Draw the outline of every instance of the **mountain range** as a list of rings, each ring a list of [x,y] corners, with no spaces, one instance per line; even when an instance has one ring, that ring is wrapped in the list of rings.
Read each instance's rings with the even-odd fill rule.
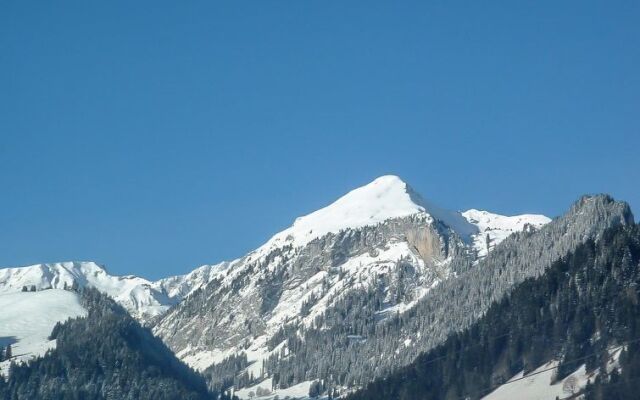
[[[26,363],[37,356],[47,357],[57,345],[50,335],[56,324],[69,318],[86,318],[88,311],[80,293],[94,289],[110,298],[168,347],[177,358],[204,376],[210,390],[244,398],[305,397],[315,393],[329,397],[351,393],[414,364],[420,355],[442,346],[451,336],[482,323],[484,316],[527,281],[543,277],[557,262],[587,243],[600,240],[610,229],[635,225],[629,206],[606,195],[582,196],[565,214],[553,219],[537,214],[506,216],[475,209],[460,212],[444,209],[423,198],[397,176],[383,176],[368,184],[353,190],[326,207],[296,219],[290,227],[274,235],[264,245],[235,260],[201,266],[187,274],[151,281],[135,276],[112,276],[104,267],[92,262],[65,262],[0,269],[0,311],[0,326],[0,347],[12,345],[12,359],[0,362],[1,372],[8,377],[10,361]]]

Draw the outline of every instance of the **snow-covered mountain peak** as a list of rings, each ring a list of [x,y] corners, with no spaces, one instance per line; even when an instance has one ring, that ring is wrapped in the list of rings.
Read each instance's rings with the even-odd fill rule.
[[[143,278],[135,276],[117,276],[111,275],[101,266],[94,262],[61,262],[57,263],[39,264],[22,267],[0,269],[0,294],[14,293],[22,291],[23,289],[39,291],[50,289],[70,289],[88,287],[93,287],[110,296],[124,307],[134,316],[143,321],[147,320],[163,313],[179,299],[170,298],[165,292],[153,287],[153,283]]]
[[[478,228],[478,233],[473,236],[475,248],[479,257],[481,258],[487,255],[489,251],[507,237],[513,233],[523,231],[527,225],[532,227],[538,229],[550,222],[552,220],[544,215],[536,214],[526,214],[511,216],[506,216],[497,214],[482,210],[470,209],[461,214],[465,219]]]
[[[513,231],[521,231],[524,229],[524,225],[529,224],[539,228],[549,222],[550,222],[550,218],[540,214],[524,214],[512,216],[506,216],[493,213],[483,210],[471,209],[462,213],[463,216],[479,227],[480,231],[494,229],[499,227]]]
[[[70,288],[74,285],[83,286],[87,283],[87,276],[91,279],[99,279],[107,274],[103,267],[94,262],[86,262],[65,262],[37,264],[29,266],[12,268],[0,269],[0,293],[15,292],[19,291],[25,286],[29,287],[33,286],[35,290],[40,290],[66,287]]]
[[[277,234],[268,241],[267,246],[289,244],[296,246],[302,246],[314,239],[330,233],[335,233],[348,228],[352,229],[375,225],[390,219],[399,218],[421,213],[425,213],[443,222],[455,230],[462,236],[468,236],[477,231],[475,227],[469,223],[458,213],[442,209],[430,203],[423,198],[398,176],[392,175],[384,175],[365,185],[349,192],[328,206],[307,215],[297,218],[292,226]]]

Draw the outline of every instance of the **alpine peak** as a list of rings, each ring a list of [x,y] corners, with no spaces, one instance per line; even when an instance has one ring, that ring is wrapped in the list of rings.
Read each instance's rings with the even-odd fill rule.
[[[292,226],[275,235],[268,243],[275,245],[291,243],[297,246],[302,246],[316,238],[348,228],[357,228],[374,225],[392,218],[398,218],[425,212],[426,209],[421,198],[402,179],[394,175],[384,175],[365,185],[350,191],[331,204],[307,215],[297,218]]]

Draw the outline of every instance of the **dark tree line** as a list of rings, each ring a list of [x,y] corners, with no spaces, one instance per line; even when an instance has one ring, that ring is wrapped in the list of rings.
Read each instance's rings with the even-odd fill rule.
[[[561,360],[555,377],[559,381],[585,363],[588,371],[599,372],[596,379],[585,389],[586,400],[616,400],[637,399],[640,382],[640,343],[632,341],[640,337],[640,228],[636,225],[607,230],[598,242],[589,241],[556,263],[541,277],[528,279],[517,287],[505,298],[491,307],[481,319],[463,332],[450,336],[445,343],[422,355],[410,365],[383,379],[376,380],[361,391],[349,396],[350,400],[403,399],[479,399],[520,371],[528,372],[551,360]],[[619,368],[608,374],[605,367],[612,347],[625,345],[619,360]]]
[[[0,379],[0,399],[214,399],[225,399],[229,396],[209,392],[203,378],[178,360],[165,345],[137,322],[121,307],[112,300],[93,289],[85,289],[82,294],[82,302],[88,313],[86,317],[75,318],[56,325],[51,334],[51,339],[57,339],[57,346],[42,357],[25,364],[12,364],[8,379]]]
[[[0,346],[0,362],[11,359],[13,357],[12,352],[11,344],[9,344],[5,347]]]

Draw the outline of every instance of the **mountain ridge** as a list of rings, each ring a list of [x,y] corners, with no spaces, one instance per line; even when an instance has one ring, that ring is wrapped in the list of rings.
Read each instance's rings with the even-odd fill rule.
[[[465,240],[475,235],[479,235],[487,229],[491,230],[490,235],[501,229],[484,222],[482,226],[476,224],[464,215],[474,210],[459,213],[441,208],[426,200],[404,181],[395,175],[385,175],[349,192],[327,206],[306,215],[297,218],[291,226],[275,234],[262,245],[247,254],[257,257],[275,247],[291,245],[304,245],[327,234],[335,234],[344,229],[355,229],[367,226],[374,226],[390,219],[420,214],[428,215],[434,220],[439,220],[451,227]],[[92,261],[66,261],[0,268],[0,293],[19,290],[24,286],[35,285],[37,290],[50,287],[62,289],[66,283],[70,288],[75,282],[80,286],[91,285],[113,296],[139,320],[146,321],[156,317],[200,287],[209,283],[218,270],[224,270],[239,259],[203,265],[187,273],[163,278],[153,281],[134,275],[111,275],[105,266]],[[526,214],[510,217],[489,213],[493,216],[508,218],[531,218],[530,222],[539,227],[549,221],[546,217],[535,214]],[[25,273],[24,279],[10,280],[9,276],[19,276]],[[503,234],[493,240],[501,240],[508,235]],[[329,217],[330,222],[320,221]],[[510,234],[519,229],[510,229]],[[104,278],[101,283],[98,274]],[[41,274],[33,272],[39,269]]]
[[[0,269],[0,293],[19,290],[24,286],[35,285],[37,290],[78,286],[94,287],[108,294],[139,320],[148,323],[176,353],[180,359],[201,370],[224,363],[226,358],[249,355],[243,363],[246,373],[257,377],[262,374],[264,363],[283,347],[276,342],[283,326],[296,326],[300,329],[313,329],[319,318],[348,298],[377,285],[385,292],[375,295],[380,306],[372,317],[383,322],[412,308],[434,288],[457,274],[454,261],[461,257],[479,261],[509,236],[526,228],[539,229],[551,220],[536,213],[510,217],[472,209],[465,212],[450,211],[431,204],[398,177],[386,175],[349,192],[324,208],[296,219],[290,227],[277,233],[258,248],[235,260],[201,266],[188,273],[152,281],[131,275],[110,276],[103,267],[91,262],[39,264],[22,268],[34,274],[28,279],[14,279],[21,276],[16,269]],[[211,346],[211,337],[217,337],[217,348]],[[199,317],[208,322],[202,326],[198,321]],[[242,378],[241,387],[251,380]],[[56,272],[37,274],[45,270]]]

